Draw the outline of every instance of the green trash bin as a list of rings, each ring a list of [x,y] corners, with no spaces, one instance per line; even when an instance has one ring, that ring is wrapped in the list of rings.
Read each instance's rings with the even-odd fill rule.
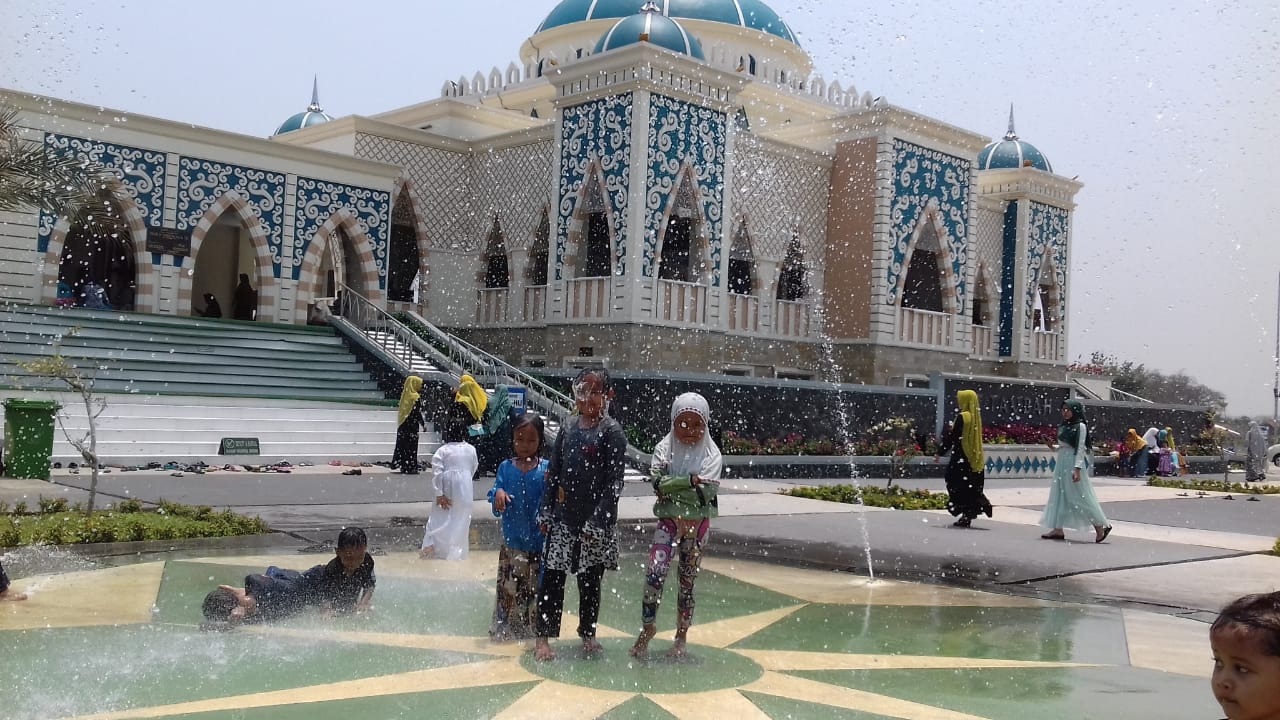
[[[6,475],[15,478],[48,480],[50,474],[50,463],[53,446],[55,416],[60,407],[58,403],[50,401],[9,399],[4,402],[4,454]]]

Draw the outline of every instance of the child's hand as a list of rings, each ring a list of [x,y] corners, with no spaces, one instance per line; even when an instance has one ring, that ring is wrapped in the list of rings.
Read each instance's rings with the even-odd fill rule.
[[[500,489],[495,494],[493,504],[494,509],[499,513],[504,512],[510,500],[509,496],[504,490]]]
[[[443,495],[439,495],[436,499],[437,505],[443,509],[447,510],[451,508],[451,501],[447,496]]]

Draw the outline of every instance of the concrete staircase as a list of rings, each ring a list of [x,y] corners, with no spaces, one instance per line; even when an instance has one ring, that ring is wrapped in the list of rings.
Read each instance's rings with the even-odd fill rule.
[[[104,464],[134,465],[154,461],[261,464],[279,461],[325,463],[331,460],[362,461],[389,460],[394,446],[396,423],[395,402],[386,398],[332,329],[34,306],[0,305],[0,398],[53,399],[61,403],[60,423],[76,438],[85,434],[88,419],[81,398],[50,379],[31,374],[18,363],[52,355],[59,342],[64,358],[94,380],[95,394],[107,402],[99,418],[98,452]],[[221,438],[257,438],[261,456],[218,456]],[[83,462],[60,428],[55,431],[54,462]],[[420,453],[427,458],[439,443],[434,431],[423,434]]]

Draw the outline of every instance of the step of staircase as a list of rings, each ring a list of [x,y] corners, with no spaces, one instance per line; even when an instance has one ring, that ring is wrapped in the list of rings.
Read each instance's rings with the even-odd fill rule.
[[[35,376],[21,365],[53,354],[56,346],[70,363],[95,380],[95,391],[106,394],[242,397],[277,400],[343,401],[386,405],[387,399],[332,328],[269,324],[252,322],[8,304],[0,307],[0,387],[58,391],[57,382]]]
[[[108,404],[98,420],[98,453],[102,464],[128,466],[171,461],[190,463],[201,460],[209,464],[266,464],[283,460],[324,464],[332,460],[370,462],[391,459],[395,441],[397,409],[384,406],[357,406],[328,402],[279,401],[238,398],[209,399],[204,397],[104,395]],[[41,399],[54,399],[62,405],[59,423],[54,432],[53,462],[84,462],[67,438],[68,433],[78,438],[86,435],[88,423],[84,406],[79,396],[64,393],[41,395]],[[218,455],[221,438],[258,438],[260,455]],[[431,427],[421,435],[420,455],[427,459],[439,445],[438,436]],[[0,391],[0,399],[12,397],[32,398],[31,392]]]

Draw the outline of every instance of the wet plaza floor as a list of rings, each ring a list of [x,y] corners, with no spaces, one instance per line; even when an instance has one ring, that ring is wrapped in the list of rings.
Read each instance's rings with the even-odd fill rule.
[[[535,664],[524,644],[492,644],[486,636],[493,604],[496,552],[474,552],[465,562],[422,561],[410,552],[376,557],[379,582],[372,615],[328,620],[313,615],[216,634],[198,631],[200,600],[215,584],[237,584],[269,565],[304,568],[323,557],[289,554],[172,559],[20,579],[15,586],[32,593],[29,602],[0,604],[0,693],[0,714],[8,718],[185,718],[204,720],[299,718],[825,718],[950,720],[1160,717],[1171,720],[1221,717],[1208,686],[1207,626],[1199,622],[1112,607],[1074,605],[932,585],[867,579],[849,574],[707,557],[699,579],[689,661],[677,664],[660,658],[674,630],[674,587],[668,588],[650,663],[638,663],[626,654],[639,621],[643,557],[627,556],[620,571],[606,575],[599,634],[607,653],[597,660],[576,653],[576,618],[567,612],[555,662]],[[565,608],[577,609],[571,581]]]

